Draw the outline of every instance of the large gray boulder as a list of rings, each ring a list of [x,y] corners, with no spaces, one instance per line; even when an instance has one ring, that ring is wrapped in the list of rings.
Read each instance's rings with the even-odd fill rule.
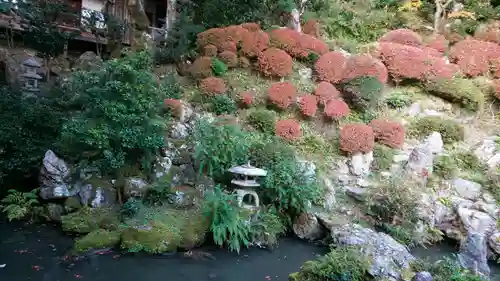
[[[490,269],[488,265],[488,261],[487,254],[488,256],[487,238],[484,234],[472,231],[469,231],[467,237],[466,241],[461,245],[460,252],[457,256],[461,266],[477,274],[480,274],[486,277],[490,276]]]
[[[360,248],[361,253],[370,259],[371,263],[371,268],[369,273],[377,279],[397,281],[401,279],[403,272],[409,269],[410,263],[415,259],[404,245],[399,243],[387,234],[378,232],[368,228],[365,228],[357,224],[346,224],[332,227],[331,234],[335,245],[340,247],[345,246],[356,246]]]
[[[67,165],[63,159],[57,157],[53,151],[48,150],[45,154],[39,176],[40,188],[40,197],[45,200],[54,199],[65,198],[70,196],[69,187],[69,177],[70,171]]]

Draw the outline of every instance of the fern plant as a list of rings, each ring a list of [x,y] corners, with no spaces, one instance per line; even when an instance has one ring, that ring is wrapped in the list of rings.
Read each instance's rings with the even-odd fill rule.
[[[3,212],[5,212],[9,221],[22,219],[29,215],[33,216],[36,212],[36,208],[38,207],[39,203],[37,193],[39,189],[35,189],[29,192],[22,192],[12,189],[10,189],[7,196],[0,201],[2,203],[1,207]]]
[[[239,252],[242,247],[248,247],[250,243],[251,231],[250,225],[240,214],[241,209],[235,205],[236,199],[236,195],[229,194],[225,192],[218,186],[216,186],[213,191],[206,196],[203,207],[204,211],[204,215],[211,219],[210,231],[212,232],[214,241],[217,245],[222,246],[227,245],[231,251]]]

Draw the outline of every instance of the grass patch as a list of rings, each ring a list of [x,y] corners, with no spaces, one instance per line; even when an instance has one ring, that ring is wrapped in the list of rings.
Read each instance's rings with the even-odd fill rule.
[[[394,149],[391,148],[381,144],[376,143],[373,150],[374,161],[373,162],[373,168],[377,170],[388,170],[392,167],[394,157],[396,153]]]
[[[483,109],[485,97],[480,88],[476,86],[472,80],[463,78],[455,78],[451,79],[446,79],[427,82],[424,86],[428,92],[452,103],[457,104],[466,109],[473,111],[479,111]]]
[[[455,176],[456,176],[458,169],[457,164],[454,158],[451,157],[446,155],[442,155],[442,156],[437,157],[436,161],[433,164],[433,172],[438,176],[444,179],[451,179]]]
[[[426,117],[418,118],[410,125],[409,130],[409,134],[414,137],[422,139],[427,137],[433,132],[438,132],[440,133],[445,144],[451,144],[455,142],[462,141],[464,140],[465,134],[463,126],[453,120],[444,119],[440,117],[432,116],[428,116]]]

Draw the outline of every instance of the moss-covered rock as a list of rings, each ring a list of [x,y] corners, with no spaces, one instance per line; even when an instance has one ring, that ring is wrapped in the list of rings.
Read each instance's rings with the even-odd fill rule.
[[[107,208],[94,208],[84,207],[77,211],[61,217],[62,223],[62,227],[63,231],[81,233],[89,233],[93,231],[97,230],[101,228],[103,229],[114,230],[118,229],[119,221],[117,212],[111,209]]]
[[[131,252],[135,252],[144,251],[148,253],[163,253],[176,251],[180,242],[181,238],[180,230],[173,225],[169,225],[158,221],[151,221],[148,225],[131,227],[124,229],[121,238],[121,247]]]
[[[78,198],[74,197],[70,197],[66,199],[64,203],[64,207],[67,213],[68,212],[73,212],[81,208],[82,206]]]
[[[462,107],[474,111],[482,110],[484,104],[485,96],[481,90],[472,80],[463,78],[454,78],[452,79],[443,79],[427,82],[425,85],[426,90],[437,96],[442,98],[452,103],[458,104]]]
[[[95,249],[100,249],[104,248],[113,247],[119,244],[120,240],[120,235],[121,235],[119,231],[109,231],[101,229],[93,231],[83,237],[76,240],[75,242],[74,249],[75,253],[79,254],[84,253],[90,250]]]

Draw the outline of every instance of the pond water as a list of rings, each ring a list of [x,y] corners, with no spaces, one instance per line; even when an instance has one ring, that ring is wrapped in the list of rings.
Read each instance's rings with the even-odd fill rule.
[[[139,254],[134,255],[111,251],[76,261],[64,258],[66,254],[72,245],[72,239],[59,231],[57,227],[50,225],[24,225],[17,223],[8,223],[0,221],[0,264],[6,264],[5,268],[0,268],[0,281],[63,281],[80,280],[107,281],[111,280],[130,281],[144,280],[151,281],[161,280],[176,281],[284,281],[288,280],[288,274],[297,271],[303,263],[325,253],[325,248],[303,242],[293,238],[285,238],[280,241],[280,246],[273,251],[257,249],[244,250],[241,254],[231,253],[226,250],[208,246],[200,249],[211,254],[214,258],[198,259],[189,258],[180,253],[169,256],[158,257]],[[427,256],[431,259],[437,259],[455,252],[455,248],[449,244],[424,250],[420,249],[414,250],[417,256]],[[492,280],[500,280],[500,269],[492,263],[492,273],[496,275]]]

